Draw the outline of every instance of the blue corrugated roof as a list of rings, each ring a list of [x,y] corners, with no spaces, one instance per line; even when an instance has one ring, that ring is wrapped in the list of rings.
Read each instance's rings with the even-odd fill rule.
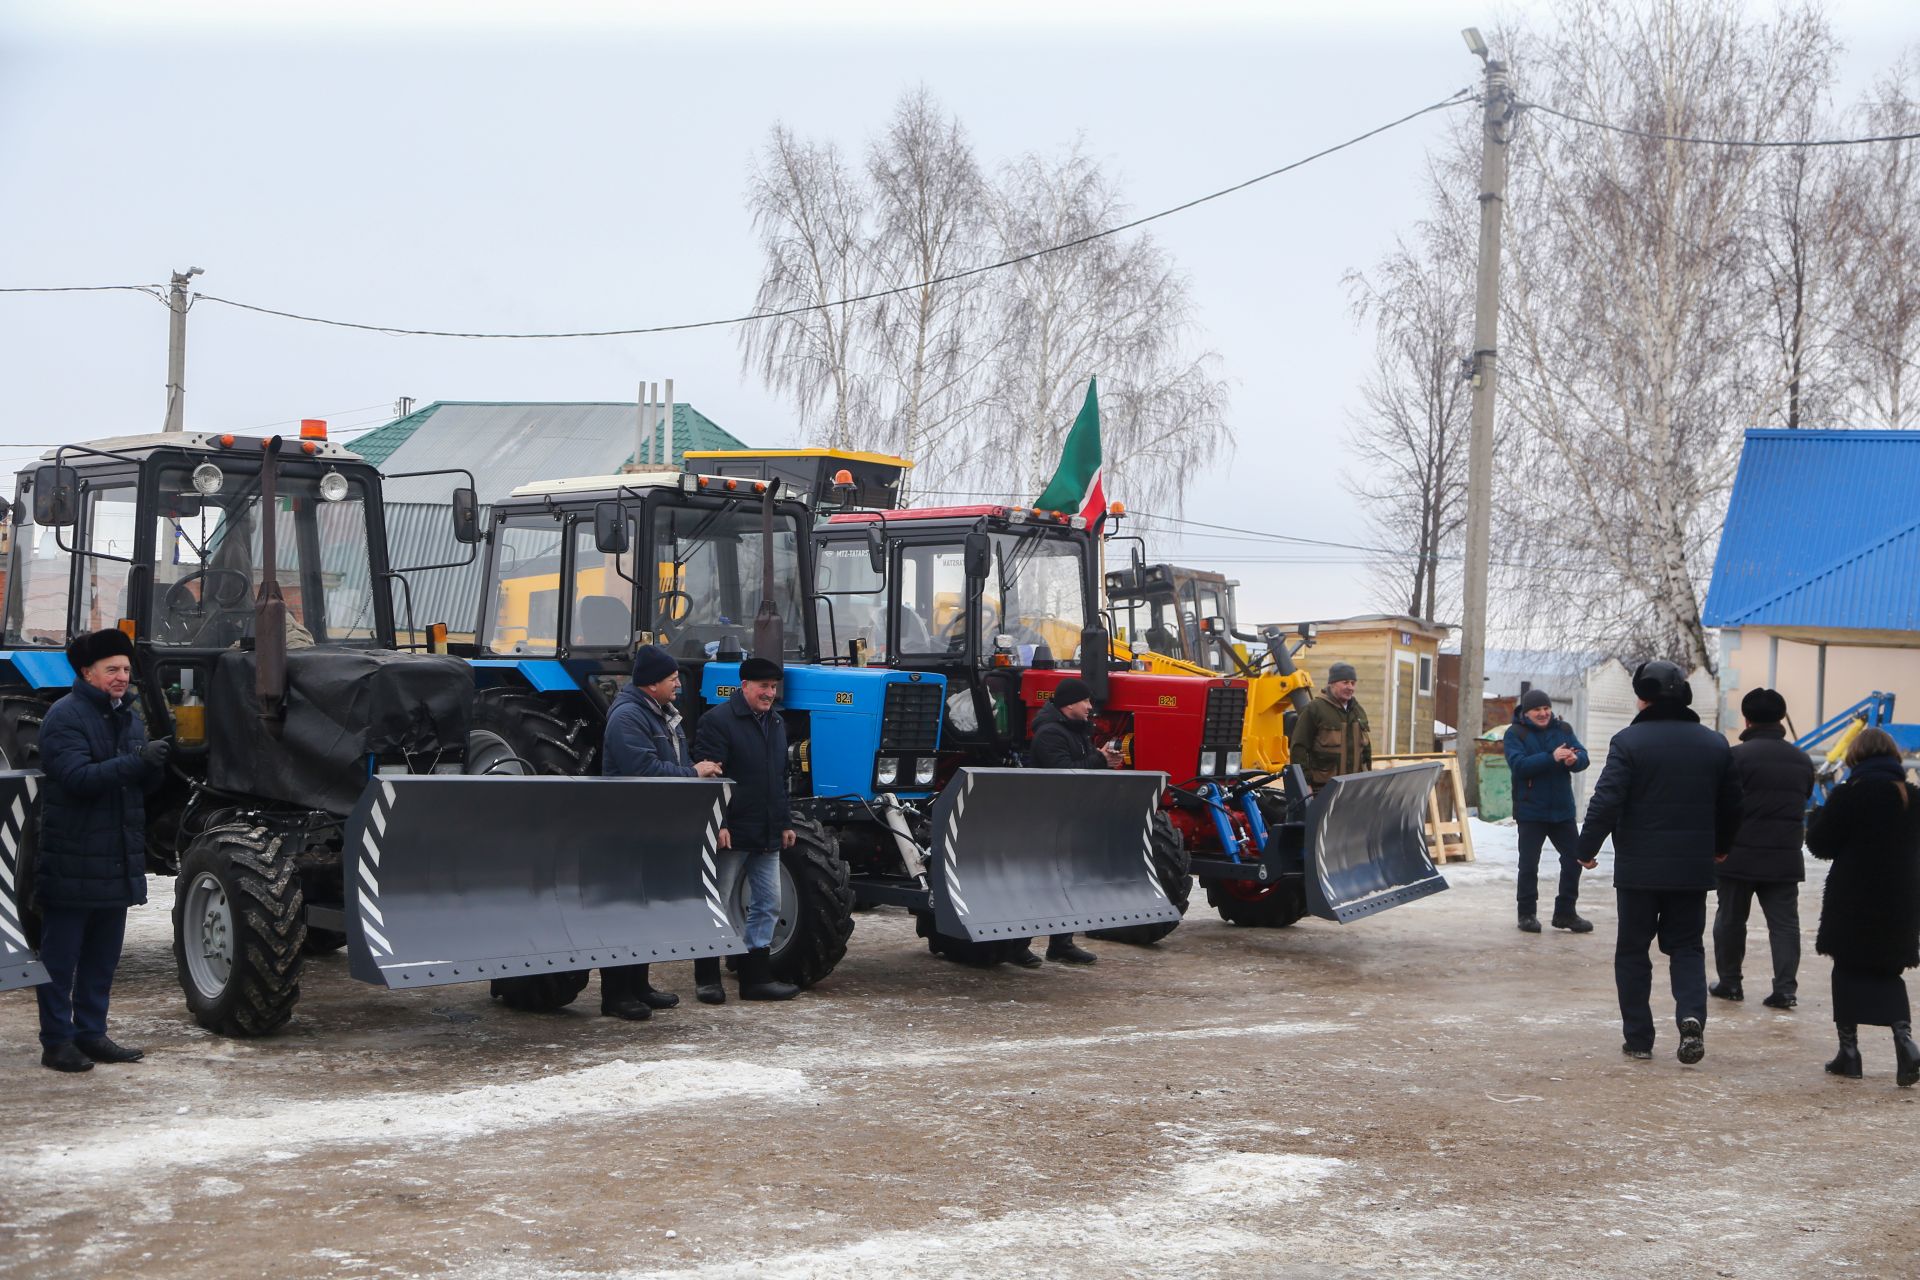
[[[1920,431],[1748,430],[1702,619],[1713,627],[1761,625],[1862,629],[1920,630]]]

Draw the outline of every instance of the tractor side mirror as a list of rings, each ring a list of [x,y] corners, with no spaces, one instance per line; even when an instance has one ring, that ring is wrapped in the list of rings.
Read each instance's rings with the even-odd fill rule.
[[[967,535],[964,544],[964,568],[966,577],[970,580],[983,581],[990,576],[992,564],[992,544],[987,534],[977,531]]]
[[[616,555],[624,554],[630,549],[629,527],[623,507],[619,502],[605,501],[594,504],[594,536],[596,549],[603,554]]]
[[[476,544],[482,540],[477,499],[475,489],[463,487],[454,489],[451,504],[454,539],[465,546]]]
[[[78,477],[74,468],[62,466],[43,466],[35,469],[33,483],[33,511],[35,524],[48,527],[66,527],[77,523],[77,505]]]
[[[884,534],[878,523],[868,525],[866,532],[868,558],[873,572],[884,578],[887,568],[887,549]]]
[[[1298,634],[1306,644],[1312,645],[1317,638],[1317,624],[1313,622],[1301,622],[1298,627]]]

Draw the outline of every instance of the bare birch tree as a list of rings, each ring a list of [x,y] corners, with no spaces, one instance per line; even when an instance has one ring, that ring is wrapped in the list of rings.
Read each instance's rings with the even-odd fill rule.
[[[902,97],[886,130],[870,147],[867,170],[877,208],[873,255],[877,278],[890,284],[915,282],[913,290],[879,300],[870,308],[864,327],[877,396],[880,432],[873,444],[918,462],[908,487],[942,488],[956,468],[948,460],[967,456],[968,431],[977,428],[990,401],[989,365],[1000,344],[987,320],[990,284],[979,275],[951,281],[943,278],[981,264],[992,247],[985,182],[961,122],[944,114],[924,86]]]
[[[783,125],[776,125],[749,180],[747,200],[766,260],[755,309],[766,312],[820,307],[741,327],[743,367],[790,396],[805,429],[837,447],[851,448],[872,438],[874,411],[869,372],[856,357],[861,316],[856,305],[839,301],[868,292],[875,277],[869,195],[833,144],[802,141]]]
[[[1899,428],[1920,426],[1920,145],[1910,142],[1870,144],[1847,158],[1846,189],[1852,205],[1859,256],[1849,277],[1844,336],[1856,399],[1867,425]],[[1859,114],[1860,123],[1873,135],[1920,129],[1920,51],[1910,50],[1873,88]]]
[[[1659,653],[1692,668],[1716,668],[1699,611],[1743,426],[1759,418],[1768,399],[1767,353],[1753,336],[1766,330],[1746,274],[1763,163],[1756,149],[1706,146],[1643,135],[1767,138],[1783,136],[1801,105],[1824,90],[1831,40],[1820,16],[1795,8],[1764,25],[1712,0],[1575,0],[1557,11],[1558,28],[1517,42],[1515,63],[1523,97],[1642,132],[1638,137],[1528,113],[1513,142],[1508,269],[1503,296],[1503,452],[1542,500],[1526,506],[1511,538],[1547,579],[1565,635],[1617,652]]]
[[[1359,390],[1364,407],[1355,417],[1349,440],[1359,466],[1349,480],[1366,506],[1374,542],[1387,550],[1373,561],[1383,606],[1425,619],[1457,616],[1460,559],[1465,510],[1470,390],[1461,375],[1461,355],[1471,347],[1473,301],[1470,268],[1429,228],[1415,247],[1402,244],[1368,275],[1349,273],[1346,280],[1356,319],[1374,324],[1375,366]]]
[[[1090,376],[1100,378],[1103,458],[1109,492],[1126,492],[1133,503],[1177,508],[1195,460],[1220,459],[1233,443],[1224,416],[1228,388],[1213,372],[1218,357],[1186,348],[1193,310],[1186,280],[1150,235],[1101,238],[1073,249],[1033,257],[995,274],[995,325],[1004,338],[997,363],[994,452],[971,459],[971,471],[984,483],[1001,482],[1013,493],[1039,492],[1051,477]],[[1057,159],[1028,155],[1006,167],[995,192],[992,215],[1004,257],[1071,241],[1125,220],[1127,208],[1102,168],[1076,144]]]
[[[918,463],[914,487],[925,494],[971,488],[1031,499],[1050,480],[1089,377],[1099,377],[1106,486],[1132,503],[1180,509],[1184,479],[1231,448],[1226,383],[1216,375],[1217,356],[1194,346],[1193,308],[1187,283],[1163,248],[1145,234],[1107,237],[958,280],[943,277],[1077,239],[1125,220],[1125,205],[1111,179],[1076,145],[1059,158],[1023,157],[987,181],[962,127],[921,88],[902,97],[885,131],[871,142],[863,173],[851,173],[832,144],[803,141],[777,125],[751,176],[747,196],[766,257],[757,306],[779,312],[912,285],[888,297],[790,315],[742,328],[744,365],[792,400],[808,438],[840,446],[900,452]]]

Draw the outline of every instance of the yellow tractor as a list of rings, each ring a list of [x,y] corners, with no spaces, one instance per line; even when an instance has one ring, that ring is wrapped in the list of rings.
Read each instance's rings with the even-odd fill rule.
[[[1128,567],[1105,573],[1106,593],[1115,617],[1114,654],[1140,669],[1155,673],[1241,677],[1247,682],[1249,697],[1243,740],[1243,759],[1247,770],[1279,773],[1289,762],[1290,714],[1303,709],[1311,695],[1311,677],[1294,666],[1293,655],[1315,641],[1315,625],[1304,622],[1293,635],[1273,624],[1248,633],[1237,629],[1235,583],[1216,572],[1136,561]]]

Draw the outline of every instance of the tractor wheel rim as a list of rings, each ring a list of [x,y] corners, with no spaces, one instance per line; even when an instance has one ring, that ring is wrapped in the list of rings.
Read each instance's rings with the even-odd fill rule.
[[[800,907],[798,890],[783,858],[779,878],[780,903],[777,912],[769,951],[772,956],[779,956],[793,938]],[[734,897],[735,914],[744,922],[750,905],[750,886],[747,876],[741,875]]]
[[[184,950],[189,977],[200,994],[209,999],[217,999],[224,993],[231,977],[233,962],[233,918],[226,891],[218,877],[208,872],[200,872],[189,886],[186,910],[183,914]]]

